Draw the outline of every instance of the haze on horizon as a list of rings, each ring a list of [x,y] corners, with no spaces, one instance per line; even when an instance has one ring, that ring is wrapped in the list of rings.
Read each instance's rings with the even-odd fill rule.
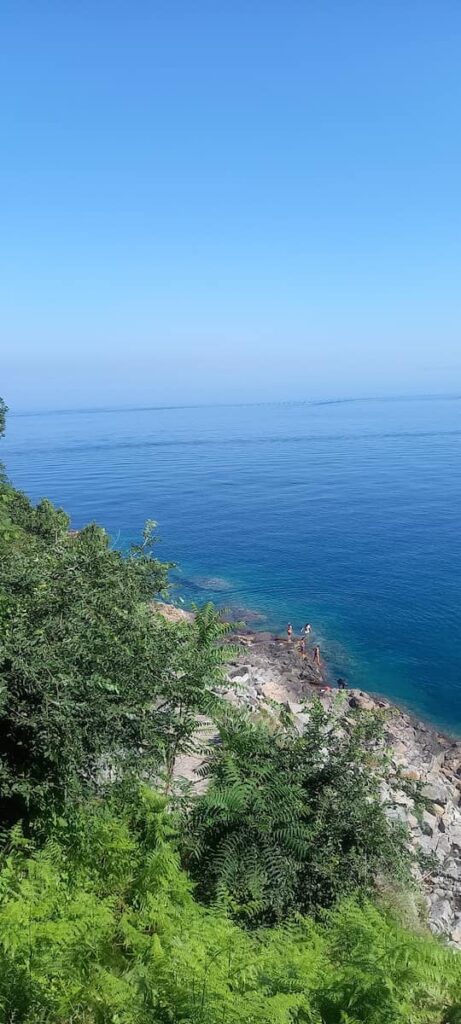
[[[12,409],[319,399],[346,396],[460,392],[461,388],[460,300],[461,180],[461,5],[455,0],[315,2],[211,2],[102,0],[71,5],[6,0],[1,17],[0,105],[2,121],[1,364],[0,390]]]

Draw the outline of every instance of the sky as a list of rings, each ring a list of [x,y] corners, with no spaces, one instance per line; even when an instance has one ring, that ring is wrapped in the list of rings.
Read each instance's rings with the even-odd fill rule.
[[[0,271],[1,329],[0,391],[13,409],[305,399],[365,395],[461,392],[461,3],[457,0],[171,0],[3,0],[0,10]]]

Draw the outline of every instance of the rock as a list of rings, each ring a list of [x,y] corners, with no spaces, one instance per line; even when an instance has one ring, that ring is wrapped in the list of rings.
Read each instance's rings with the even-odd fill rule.
[[[391,807],[386,809],[386,815],[388,819],[392,822],[407,825],[408,821],[407,817],[407,813],[403,807],[398,806],[396,807]]]
[[[459,925],[450,931],[450,938],[455,946],[458,947],[461,945],[461,926]]]
[[[414,814],[410,813],[407,813],[407,817],[406,818],[408,826],[412,829],[415,829],[419,827],[419,823],[417,818]]]
[[[436,852],[436,842],[433,838],[426,835],[418,835],[414,837],[414,841],[423,853],[428,856],[433,856]]]
[[[250,678],[250,673],[249,668],[245,666],[237,669],[232,669],[228,674],[228,679],[237,684],[244,684],[249,682]]]
[[[428,783],[422,787],[422,796],[427,800],[440,805],[446,805],[448,801],[449,795],[447,789],[442,784]]]
[[[375,702],[372,699],[361,694],[353,694],[349,700],[349,706],[354,709],[369,710],[375,710],[376,706]]]
[[[441,834],[440,832],[433,837],[436,841],[436,848],[435,852],[437,857],[439,861],[443,861],[450,852],[451,848],[450,842],[447,835]]]
[[[438,830],[438,825],[437,818],[431,814],[427,811],[424,811],[422,816],[421,825],[422,832],[426,835],[433,836]]]
[[[450,930],[450,937],[452,941],[457,945],[461,945],[461,914],[456,914],[452,923]]]
[[[228,689],[222,693],[222,697],[226,702],[231,704],[237,706],[241,705],[241,696],[236,691],[232,689]]]
[[[432,810],[433,812],[437,817],[441,817],[444,813],[444,808],[441,804],[435,803],[432,806]]]
[[[421,777],[420,772],[412,769],[401,769],[401,778],[411,781],[419,781]]]
[[[402,790],[398,790],[393,792],[391,798],[396,805],[413,808],[414,804],[413,800]]]
[[[453,830],[449,830],[446,834],[450,844],[454,850],[461,854],[461,829],[459,827]]]
[[[408,748],[406,744],[400,741],[396,740],[392,743],[392,762],[397,768],[401,769],[401,767],[407,765],[408,761]]]
[[[303,713],[299,713],[293,716],[293,723],[296,730],[301,736],[304,732],[304,731],[310,720],[310,715]]]
[[[453,915],[450,904],[447,899],[437,899],[431,904],[430,917],[431,923],[435,930],[441,933],[448,933],[453,921]]]
[[[391,798],[391,792],[389,787],[387,783],[382,779],[379,785],[379,795],[382,803],[386,803],[390,802]]]
[[[458,861],[451,857],[448,857],[445,861],[443,865],[443,871],[444,875],[453,880],[457,881],[461,879],[461,866]]]
[[[292,700],[287,700],[284,705],[286,709],[290,714],[295,715],[302,714],[305,709],[305,705],[291,701]]]

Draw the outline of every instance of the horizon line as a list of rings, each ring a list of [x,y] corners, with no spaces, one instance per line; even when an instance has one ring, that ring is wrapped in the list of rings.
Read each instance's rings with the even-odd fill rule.
[[[387,402],[433,400],[440,400],[453,401],[461,399],[461,393],[443,393],[401,394],[353,396],[319,399],[280,399],[240,402],[218,402],[184,403],[161,405],[120,405],[77,407],[14,410],[9,408],[8,415],[14,417],[36,417],[54,415],[83,414],[125,413],[198,409],[227,408],[243,408],[277,406],[307,406],[314,407],[365,402]]]

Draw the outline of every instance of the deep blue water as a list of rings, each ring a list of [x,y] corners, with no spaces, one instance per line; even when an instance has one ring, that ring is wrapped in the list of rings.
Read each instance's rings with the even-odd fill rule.
[[[46,495],[69,510],[75,527],[96,519],[108,529],[117,545],[125,546],[139,536],[144,520],[154,517],[160,524],[159,556],[179,562],[178,593],[199,601],[212,597],[218,605],[242,605],[265,615],[260,626],[283,630],[290,619],[296,629],[309,619],[333,673],[344,673],[351,683],[382,692],[461,735],[461,399],[406,400],[79,412],[10,415],[2,457],[12,480],[35,500]]]

